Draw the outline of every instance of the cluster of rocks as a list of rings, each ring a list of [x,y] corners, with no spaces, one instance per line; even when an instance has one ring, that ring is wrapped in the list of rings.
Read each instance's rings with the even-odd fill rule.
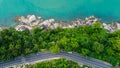
[[[120,23],[117,22],[115,23],[110,24],[102,23],[103,28],[105,29],[109,32],[114,32],[116,30],[120,30]]]
[[[19,24],[24,25],[35,26],[39,25],[37,24],[42,21],[41,17],[37,17],[37,19],[35,15],[29,15],[26,17],[22,16],[16,17],[15,21],[18,22],[18,25],[21,25]]]
[[[90,16],[90,17],[83,19],[78,19],[74,21],[71,23],[70,23],[73,27],[73,25],[76,26],[77,26],[90,25],[90,26],[95,23],[100,21],[100,19],[93,17],[95,16]]]
[[[17,29],[15,30],[21,30],[19,31],[28,29],[29,30],[33,28],[34,27],[40,26],[42,29],[45,29],[49,27],[49,28],[54,29],[58,27],[65,28],[74,28],[78,26],[82,26],[87,25],[91,26],[93,24],[97,22],[100,22],[100,19],[98,18],[93,17],[95,16],[91,16],[87,18],[83,19],[78,19],[74,21],[70,22],[72,23],[57,22],[56,23],[55,19],[53,19],[43,20],[42,17],[37,17],[34,15],[28,15],[27,17],[21,16],[16,18],[16,22],[18,22],[18,24],[15,28]],[[109,24],[102,23],[103,28],[109,31],[110,32],[112,32],[118,29],[120,29],[120,24],[119,23]]]

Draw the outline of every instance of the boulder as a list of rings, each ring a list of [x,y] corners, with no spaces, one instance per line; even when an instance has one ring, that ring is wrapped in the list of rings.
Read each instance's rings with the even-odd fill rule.
[[[39,16],[39,17],[36,18],[39,19],[39,20],[43,18]]]
[[[87,18],[85,18],[85,25],[91,25],[99,21],[100,21],[100,19],[93,17],[95,16],[91,16]]]
[[[23,31],[24,30],[29,31],[29,29],[27,27],[23,26],[22,26],[18,28],[18,31]]]
[[[55,20],[53,19],[48,19],[50,20],[46,20],[39,24],[40,26],[45,25],[43,26],[48,26],[52,25]]]
[[[33,28],[27,25],[18,25],[14,28],[18,31],[20,31],[27,30],[27,31],[32,29]]]
[[[117,29],[120,29],[120,23],[116,23]]]
[[[20,16],[22,17],[19,19],[19,22],[26,23],[28,23],[28,21],[24,16]]]
[[[25,23],[31,23],[36,20],[36,19],[35,15],[28,15],[27,18],[28,22]]]
[[[111,27],[105,23],[102,23],[103,28],[109,31],[110,31]]]
[[[33,26],[38,26],[40,22],[40,20],[36,20],[29,25],[32,26],[35,27]]]

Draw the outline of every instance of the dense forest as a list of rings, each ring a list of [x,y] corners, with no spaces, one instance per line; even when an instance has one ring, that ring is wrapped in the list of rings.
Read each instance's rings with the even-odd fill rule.
[[[88,68],[92,68],[93,67],[81,64],[77,64],[77,63],[70,60],[64,59],[55,59],[53,60],[40,62],[35,64],[25,65],[25,68],[86,68],[84,67]],[[23,66],[18,66],[21,68],[23,68]],[[11,68],[12,68],[12,67],[11,66]]]
[[[62,50],[67,51],[65,52],[73,51],[83,55],[84,56],[88,56],[102,60],[106,61],[114,65],[120,65],[120,30],[117,30],[111,33],[107,32],[106,30],[102,28],[101,23],[96,23],[91,26],[81,26],[74,28],[67,28],[63,29],[58,27],[57,29],[52,30],[49,28],[48,28],[45,30],[43,30],[39,27],[37,27],[29,31],[17,31],[13,28],[5,29],[1,31],[0,32],[0,60],[2,61],[12,59],[18,56],[24,56],[33,53],[41,52],[50,50],[53,53],[58,53]]]

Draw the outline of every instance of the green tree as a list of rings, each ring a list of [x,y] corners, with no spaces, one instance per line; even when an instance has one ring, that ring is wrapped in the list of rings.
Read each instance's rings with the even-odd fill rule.
[[[95,43],[93,44],[92,48],[98,55],[99,53],[104,51],[104,45],[97,42],[93,42]]]
[[[58,45],[55,45],[50,47],[50,51],[54,54],[61,52],[60,51],[60,49]]]
[[[84,48],[82,48],[81,51],[83,56],[87,56],[90,52],[88,49]]]
[[[114,50],[120,51],[120,38],[116,37],[117,38],[113,38],[109,39],[109,41],[111,44]]]
[[[58,41],[57,42],[60,47],[61,48],[65,48],[63,47],[67,45],[67,38],[65,36]]]
[[[114,50],[110,47],[106,49],[106,53],[110,56],[114,55]]]
[[[95,28],[102,28],[102,26],[101,22],[97,22],[93,24],[92,27]]]
[[[38,44],[34,44],[34,46],[33,50],[35,53],[40,51],[39,46]]]

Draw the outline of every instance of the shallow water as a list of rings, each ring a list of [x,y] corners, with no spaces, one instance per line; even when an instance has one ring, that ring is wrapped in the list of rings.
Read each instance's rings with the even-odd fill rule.
[[[34,14],[38,16],[41,16],[46,19],[49,18],[55,18],[56,20],[69,21],[73,20],[77,18],[84,18],[91,15],[95,15],[97,17],[102,18],[102,20],[107,21],[109,23],[113,21],[120,21],[119,18],[120,20],[120,0],[0,0],[0,26],[8,26],[16,24],[14,22],[15,17],[18,16],[32,14]]]

